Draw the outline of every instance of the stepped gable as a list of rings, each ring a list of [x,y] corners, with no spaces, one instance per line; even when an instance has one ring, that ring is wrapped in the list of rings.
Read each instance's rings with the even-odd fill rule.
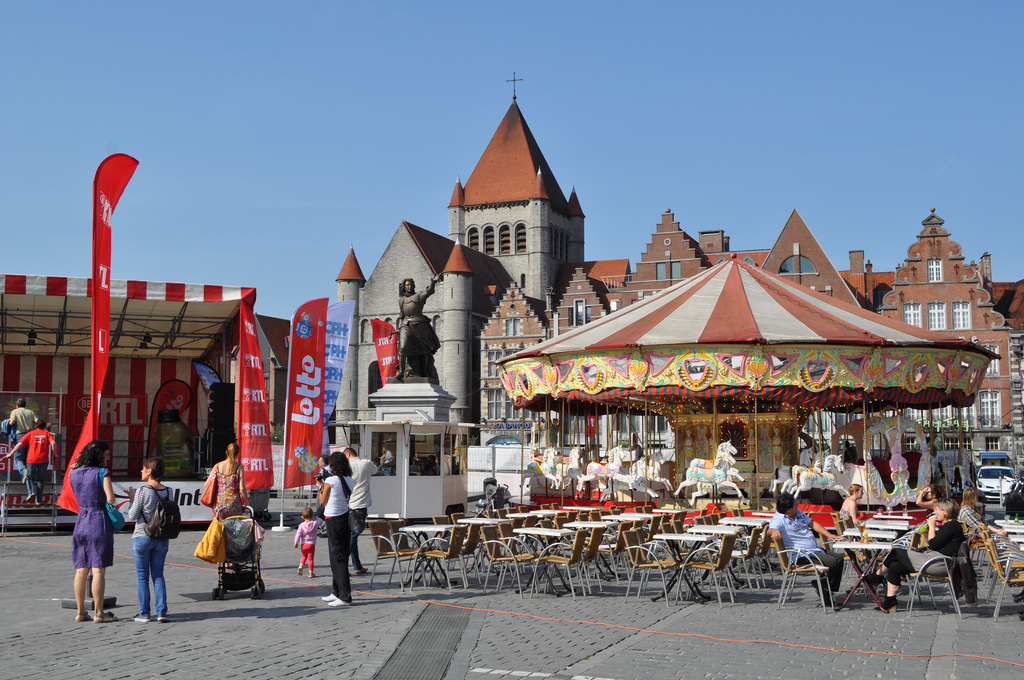
[[[366,281],[354,252],[354,249],[350,246],[348,254],[339,275],[336,277],[336,281],[357,281],[364,284]]]
[[[469,248],[461,248],[466,263],[473,276],[473,312],[487,316],[493,311],[494,306],[487,289],[494,286],[494,290],[505,290],[512,279],[501,263],[496,259]],[[401,227],[406,229],[435,275],[444,271],[455,247],[456,242],[438,234],[403,220]]]
[[[528,201],[532,199],[547,199],[554,210],[566,216],[571,216],[571,209],[551,170],[518,107],[514,100],[465,185],[462,204],[455,203],[458,184],[451,205],[465,205],[469,206]]]

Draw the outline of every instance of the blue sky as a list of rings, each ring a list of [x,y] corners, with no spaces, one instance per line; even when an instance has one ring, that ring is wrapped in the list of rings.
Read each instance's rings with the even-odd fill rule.
[[[457,175],[465,182],[511,101],[510,77],[517,72],[519,104],[566,196],[575,187],[587,218],[587,259],[638,257],[662,212],[670,207],[685,230],[725,229],[735,250],[769,247],[796,206],[840,270],[848,267],[848,250],[863,248],[876,269],[892,269],[904,256],[933,205],[970,261],[989,251],[997,280],[1024,279],[1018,206],[1024,173],[1021,133],[1024,3],[963,3],[686,3],[524,2],[369,3],[311,2],[9,3],[0,26],[0,228],[7,246],[6,273],[88,276],[91,182],[98,162],[114,151],[132,154],[141,162],[114,215],[114,277],[258,287],[257,312],[284,317],[307,298],[334,296],[334,280],[352,243],[367,276],[402,219],[446,234],[447,206]]]

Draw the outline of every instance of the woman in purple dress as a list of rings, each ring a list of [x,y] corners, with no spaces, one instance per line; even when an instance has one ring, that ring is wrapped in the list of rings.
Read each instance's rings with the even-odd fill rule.
[[[93,440],[82,451],[69,474],[70,485],[80,507],[72,537],[72,553],[75,570],[74,589],[77,606],[76,621],[82,622],[90,620],[84,605],[88,572],[92,570],[92,593],[95,609],[92,619],[93,623],[107,623],[117,621],[117,617],[103,610],[105,583],[105,568],[113,564],[113,527],[106,513],[105,503],[114,503],[115,499],[109,474],[101,474],[110,462],[109,445],[99,440]]]

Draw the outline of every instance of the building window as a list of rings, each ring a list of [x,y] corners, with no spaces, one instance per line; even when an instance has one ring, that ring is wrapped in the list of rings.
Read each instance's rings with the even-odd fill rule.
[[[667,278],[666,269],[666,262],[660,262],[656,264],[656,280],[663,280]]]
[[[509,318],[505,320],[505,336],[517,336],[521,334],[521,318]]]
[[[801,255],[799,258],[800,274],[812,274],[816,273],[816,269],[810,259]],[[779,274],[791,274],[795,273],[795,261],[794,256],[790,256],[782,263],[779,269]]]
[[[905,303],[903,306],[903,321],[908,324],[920,327],[921,325],[921,307],[920,303]]]
[[[970,303],[965,301],[952,302],[953,329],[967,329],[971,328],[971,312]]]
[[[515,253],[526,253],[527,249],[526,234],[526,227],[521,224],[516,226],[515,231]]]
[[[494,232],[493,227],[485,227],[483,240],[484,242],[484,252],[489,255],[494,255]]]
[[[999,376],[999,359],[995,358],[990,361],[990,362],[987,368],[986,376]],[[984,345],[983,348],[994,354],[999,354],[999,348],[995,345]]]
[[[931,330],[947,330],[946,313],[946,304],[943,302],[934,302],[927,305],[928,311],[928,328]]]
[[[943,280],[942,275],[942,259],[929,259],[927,263],[927,273],[929,282],[940,282]]]
[[[673,261],[671,264],[671,278],[676,280],[681,278],[681,262],[677,261]]]
[[[979,393],[979,402],[980,408],[979,425],[982,427],[999,427],[1001,423],[1000,392],[995,391],[984,391]]]
[[[509,225],[504,225],[499,228],[499,237],[500,255],[511,254],[511,231]]]
[[[467,233],[467,243],[469,247],[475,250],[479,250],[479,230],[475,228],[470,228]]]

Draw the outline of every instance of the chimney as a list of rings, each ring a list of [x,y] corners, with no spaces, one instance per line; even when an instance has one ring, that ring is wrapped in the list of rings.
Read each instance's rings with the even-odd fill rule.
[[[860,274],[864,273],[864,250],[849,250],[850,268],[850,274]]]

